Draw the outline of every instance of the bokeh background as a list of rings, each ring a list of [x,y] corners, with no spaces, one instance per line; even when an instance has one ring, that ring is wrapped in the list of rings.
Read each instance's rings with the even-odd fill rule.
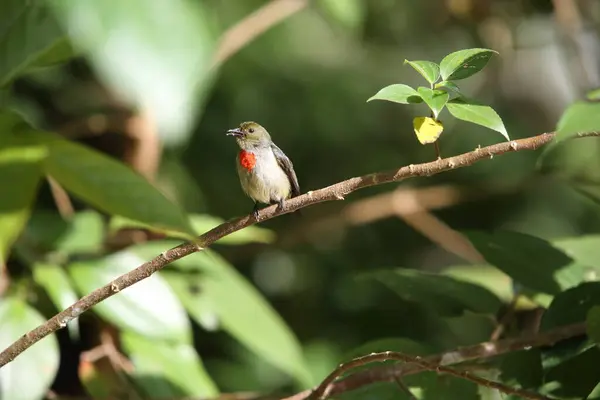
[[[175,82],[170,74],[194,74],[196,70],[177,70],[177,58],[127,42],[127,30],[113,32],[112,58],[121,58],[130,75],[144,75],[164,102],[137,112],[126,99],[130,86],[105,72],[115,65],[97,57],[76,57],[66,63],[34,72],[14,82],[12,106],[22,111],[36,125],[102,151],[133,166],[188,212],[228,219],[249,213],[253,203],[242,193],[235,170],[236,143],[223,133],[243,121],[254,120],[265,126],[293,162],[303,193],[355,176],[435,160],[434,147],[420,145],[412,130],[412,118],[427,114],[426,106],[365,101],[383,87],[397,82],[416,86],[426,84],[414,70],[403,64],[404,59],[440,61],[448,52],[480,46],[498,51],[482,72],[460,83],[462,91],[496,109],[513,140],[553,131],[566,106],[600,84],[599,1],[590,0],[429,0],[332,0],[284,2],[276,13],[291,14],[277,23],[273,14],[262,14],[235,32],[242,39],[268,24],[264,32],[210,70],[216,49],[223,50],[223,33],[269,2],[254,0],[233,1],[191,0],[206,31],[206,40],[180,53],[196,59],[201,82],[194,94],[193,114],[183,128],[161,127],[162,109],[177,103],[162,88]],[[445,339],[437,318],[417,299],[399,296],[377,279],[368,278],[369,273],[384,268],[402,267],[433,272],[461,266],[473,276],[484,276],[506,303],[510,301],[511,287],[505,275],[489,272],[474,250],[457,231],[509,229],[551,239],[597,232],[600,226],[597,199],[600,193],[600,142],[585,138],[545,153],[540,162],[541,151],[511,153],[455,171],[361,190],[338,202],[323,203],[304,209],[302,219],[289,214],[260,224],[276,234],[275,242],[230,246],[215,244],[214,249],[256,286],[300,340],[314,384],[361,345],[380,338],[399,337],[438,343],[443,348],[462,343]],[[207,332],[193,322],[195,346],[209,374],[222,392],[299,390],[290,378],[224,332]],[[60,394],[80,395],[83,391],[77,376],[79,355],[93,347],[99,331],[116,332],[85,317],[81,317],[82,340],[73,343],[66,330],[58,333],[62,359],[53,390]],[[446,129],[440,140],[442,156],[455,155],[505,140],[498,132],[456,120],[446,110],[440,115]],[[177,32],[178,18],[165,5],[163,22],[144,27],[158,43],[173,32],[159,31],[168,24]],[[35,209],[56,212],[55,199],[48,184],[40,192]],[[148,240],[149,233],[127,232],[110,244],[116,249],[131,241]],[[470,343],[479,339],[475,325],[456,325],[458,336]],[[9,269],[14,276],[27,273],[16,260]],[[86,209],[87,205],[72,198],[76,210]],[[81,30],[94,25],[82,15]]]

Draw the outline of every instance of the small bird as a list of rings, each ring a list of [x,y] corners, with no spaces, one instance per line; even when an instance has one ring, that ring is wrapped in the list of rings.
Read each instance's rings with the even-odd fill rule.
[[[238,128],[228,130],[227,135],[234,136],[241,150],[237,156],[237,170],[243,191],[254,201],[253,215],[257,221],[259,218],[258,203],[271,204],[278,204],[278,209],[283,211],[285,200],[300,195],[300,190],[297,178],[291,161],[279,147],[275,145],[266,129],[257,123],[251,122],[242,122]]]

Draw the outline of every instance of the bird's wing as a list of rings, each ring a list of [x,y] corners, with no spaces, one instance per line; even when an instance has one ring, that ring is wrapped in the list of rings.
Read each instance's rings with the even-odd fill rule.
[[[277,145],[273,144],[272,143],[271,147],[279,166],[283,169],[287,176],[291,184],[291,197],[295,197],[300,195],[300,189],[298,181],[291,161]]]

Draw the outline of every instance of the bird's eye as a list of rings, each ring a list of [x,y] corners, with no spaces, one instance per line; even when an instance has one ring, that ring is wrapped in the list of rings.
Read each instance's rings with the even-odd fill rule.
[[[250,128],[249,131],[249,133],[254,133],[254,128]]]

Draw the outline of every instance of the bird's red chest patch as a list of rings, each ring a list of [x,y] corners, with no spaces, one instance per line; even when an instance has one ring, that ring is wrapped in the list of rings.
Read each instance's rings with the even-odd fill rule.
[[[245,151],[246,150],[241,150],[239,154],[239,159],[240,165],[244,168],[249,171],[253,170],[256,164],[256,157],[254,153]]]

